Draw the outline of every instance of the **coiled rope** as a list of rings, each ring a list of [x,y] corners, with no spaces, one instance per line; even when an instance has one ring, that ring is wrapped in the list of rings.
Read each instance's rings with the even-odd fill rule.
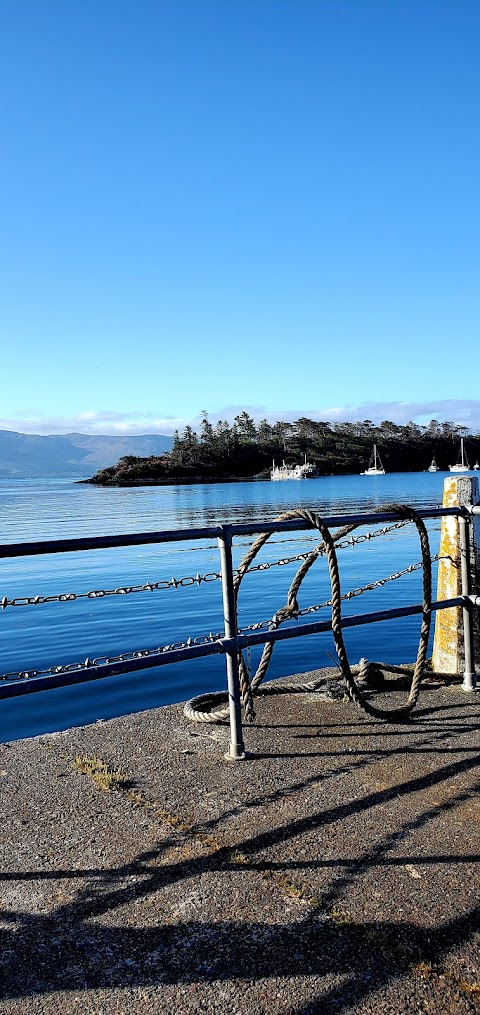
[[[405,720],[416,705],[426,660],[431,618],[431,591],[432,587],[430,547],[426,527],[418,513],[407,504],[388,504],[375,510],[379,513],[394,511],[403,519],[414,523],[418,531],[422,557],[423,590],[421,627],[416,661],[406,704],[394,709],[378,708],[366,698],[360,685],[368,686],[378,674],[380,668],[398,672],[398,667],[360,660],[356,679],[349,664],[341,623],[341,592],[339,571],[335,543],[363,523],[359,522],[342,527],[333,536],[321,516],[312,510],[296,509],[285,512],[274,520],[283,521],[301,518],[320,531],[322,542],[312,550],[297,572],[289,588],[286,605],[275,613],[271,623],[271,630],[275,630],[286,620],[297,617],[299,609],[297,597],[301,585],[310,568],[320,555],[326,554],[331,585],[332,615],[332,632],[345,688],[351,700],[369,716],[392,722]],[[238,657],[241,698],[246,721],[251,722],[255,719],[253,700],[255,696],[264,695],[313,692],[326,683],[326,678],[306,683],[277,684],[273,682],[261,687],[273,653],[274,643],[266,641],[255,676],[250,680],[243,652],[239,651]],[[184,707],[185,717],[197,722],[220,722],[229,716],[227,692],[214,692],[194,697]],[[271,533],[263,533],[255,540],[242,561],[234,577],[235,604],[237,605],[240,586],[245,573],[260,550],[270,537]]]

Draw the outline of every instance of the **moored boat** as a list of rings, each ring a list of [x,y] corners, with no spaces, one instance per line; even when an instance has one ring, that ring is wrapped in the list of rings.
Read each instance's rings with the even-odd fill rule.
[[[305,454],[305,460],[303,464],[297,464],[292,466],[286,465],[284,461],[281,466],[276,466],[274,460],[270,475],[271,480],[283,480],[316,478],[318,475],[318,469],[311,463],[307,462],[307,457]]]
[[[385,470],[381,461],[380,455],[377,451],[376,444],[374,444],[373,449],[368,468],[360,474],[363,475],[373,476],[378,475],[385,475]]]
[[[456,464],[449,466],[449,470],[453,472],[463,472],[470,471],[469,463],[464,448],[464,440],[465,439],[461,438],[459,451]]]
[[[427,471],[430,472],[435,472],[440,471],[439,467],[436,462],[435,455],[434,455],[432,459],[432,461]]]

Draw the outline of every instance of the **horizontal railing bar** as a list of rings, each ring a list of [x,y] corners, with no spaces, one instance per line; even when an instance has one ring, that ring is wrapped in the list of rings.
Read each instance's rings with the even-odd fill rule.
[[[224,654],[230,649],[240,648],[272,642],[287,640],[301,636],[327,632],[331,630],[331,619],[270,631],[252,632],[248,634],[239,634],[236,639],[220,638],[216,641],[163,652],[153,652],[147,656],[118,661],[66,672],[22,679],[10,682],[0,680],[0,700],[63,686],[68,686],[93,680],[152,668],[193,658],[198,658],[216,654]],[[420,604],[342,618],[342,628],[348,628],[421,614],[423,609]],[[448,600],[436,601],[432,603],[432,611],[464,605],[465,597],[461,596]]]
[[[19,543],[5,544],[0,545],[0,558],[5,558],[67,552],[82,551],[168,542],[175,542],[184,540],[204,538],[214,538],[222,535],[222,526],[214,526],[196,529],[171,530],[101,536]]]
[[[362,523],[367,524],[397,520],[401,517],[398,512],[391,511],[365,512],[338,515],[321,515],[323,522],[329,527],[342,527],[346,525]],[[233,535],[251,535],[264,532],[272,532],[300,528],[315,529],[314,525],[300,519],[301,525],[297,525],[296,518],[294,527],[291,521],[280,522],[248,523],[235,523],[230,526]],[[469,513],[462,507],[457,506],[449,508],[443,507],[417,510],[417,514],[423,518],[437,518],[445,516],[462,516]]]
[[[238,647],[242,648],[266,642],[274,642],[310,634],[325,632],[331,630],[331,621],[323,621],[268,632],[253,632],[249,634],[240,634],[237,638]],[[395,608],[342,618],[341,628],[349,628],[421,614],[423,609],[421,604],[416,604],[409,606]],[[447,600],[436,601],[431,604],[432,611],[447,608],[465,606],[465,597],[460,596]]]
[[[236,536],[283,531],[297,531],[316,527],[302,518],[284,521],[270,521],[211,526],[190,529],[168,530],[90,537],[83,537],[54,540],[4,544],[0,544],[0,558],[8,558],[46,554],[83,551],[159,543],[165,543],[207,538],[223,538],[226,533]],[[321,516],[328,527],[339,527],[351,524],[366,524],[396,520],[401,516],[395,511],[373,512]],[[450,515],[465,515],[465,509],[458,507],[442,508],[419,510],[418,514],[423,518],[435,518]]]

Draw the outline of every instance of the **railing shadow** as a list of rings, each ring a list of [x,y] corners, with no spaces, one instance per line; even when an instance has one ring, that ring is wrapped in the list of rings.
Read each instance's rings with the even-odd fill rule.
[[[0,995],[4,1000],[61,991],[94,990],[164,984],[176,985],[238,980],[242,982],[279,978],[326,976],[331,986],[333,976],[338,981],[316,997],[321,1013],[344,1011],[389,983],[409,974],[416,963],[440,963],[450,950],[471,938],[480,928],[480,908],[475,908],[453,920],[442,923],[433,930],[407,921],[350,922],[338,923],[330,919],[312,919],[286,924],[205,920],[139,929],[126,926],[104,926],[89,921],[96,909],[93,904],[90,909],[72,907],[69,917],[11,914],[18,927],[16,934],[2,931],[3,984]],[[6,966],[14,935],[15,960]]]
[[[177,836],[169,836],[166,842],[113,869],[32,871],[19,875],[21,882],[49,879],[87,879],[74,898],[46,914],[4,909],[0,934],[4,977],[0,995],[3,999],[66,990],[117,988],[151,984],[180,984],[221,980],[308,976],[338,976],[338,985],[318,997],[319,1012],[339,1012],[409,971],[414,962],[440,961],[445,952],[462,942],[479,929],[479,909],[427,930],[408,921],[336,922],[331,915],[332,905],[367,868],[412,862],[412,857],[385,856],[412,832],[471,796],[470,790],[422,812],[390,832],[356,858],[336,856],[326,864],[344,873],[332,881],[315,910],[302,920],[285,923],[231,920],[213,921],[205,911],[205,919],[170,922],[168,911],[157,898],[160,925],[132,928],[122,910],[183,882],[213,874],[218,893],[225,893],[225,910],[230,906],[228,873],[274,872],[294,868],[302,870],[302,862],[289,857],[280,862],[258,855],[273,845],[292,843],[299,835],[368,811],[479,768],[479,756],[455,761],[425,775],[297,819],[266,832],[255,833],[234,844],[247,860],[236,860],[225,847],[195,857],[168,863],[167,851],[180,844]],[[442,853],[429,857],[429,864],[454,862]],[[327,865],[320,859],[308,862],[308,868]],[[457,858],[463,863],[479,859],[470,855]],[[111,923],[113,913],[118,913],[118,924]],[[4,880],[16,880],[15,875],[6,874]],[[100,922],[107,914],[109,923]]]

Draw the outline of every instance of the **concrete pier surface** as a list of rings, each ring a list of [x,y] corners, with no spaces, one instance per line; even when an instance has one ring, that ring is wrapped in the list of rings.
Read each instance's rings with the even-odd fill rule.
[[[439,1015],[480,1012],[479,755],[480,697],[430,675],[410,723],[390,725],[368,719],[347,701],[329,701],[314,693],[259,699],[256,724],[244,730],[249,760],[225,762],[228,726],[194,726],[184,719],[181,706],[172,706],[68,731],[0,746],[1,830],[1,897],[0,1014],[10,1015],[116,1015],[201,1012],[222,1015],[275,1015],[429,1013]],[[396,686],[387,696],[394,705],[406,694]]]

